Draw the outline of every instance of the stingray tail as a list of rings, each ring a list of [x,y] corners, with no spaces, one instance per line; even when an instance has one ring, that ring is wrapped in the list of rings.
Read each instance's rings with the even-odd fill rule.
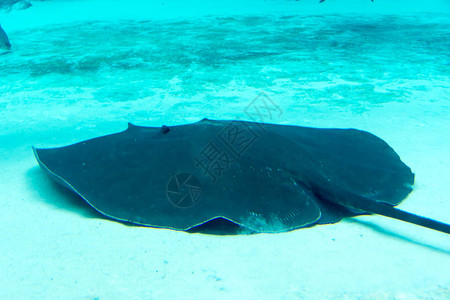
[[[450,224],[448,224],[424,217],[398,209],[390,204],[367,199],[355,194],[340,191],[342,197],[330,197],[326,194],[320,195],[322,199],[335,199],[333,202],[347,208],[348,210],[353,211],[353,209],[359,210],[359,213],[365,212],[375,214],[381,215],[421,226],[448,234],[450,234]]]
[[[357,208],[365,211],[369,213],[373,213],[400,220],[435,230],[445,233],[450,234],[450,225],[442,222],[427,218],[404,211],[396,208],[388,204],[383,203],[379,202],[360,202]]]

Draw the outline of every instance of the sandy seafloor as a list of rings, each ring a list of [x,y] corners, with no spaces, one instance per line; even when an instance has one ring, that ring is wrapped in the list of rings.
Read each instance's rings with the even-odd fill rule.
[[[127,122],[151,126],[185,124],[206,117],[220,119],[250,119],[244,110],[262,91],[281,109],[282,114],[267,115],[265,121],[286,124],[321,127],[357,128],[369,131],[385,139],[417,175],[414,192],[398,207],[405,210],[449,223],[450,219],[450,16],[449,2],[443,1],[398,1],[394,7],[387,1],[328,1],[319,6],[315,1],[212,1],[204,2],[160,1],[136,1],[132,7],[126,1],[39,1],[29,10],[0,13],[0,22],[9,35],[14,50],[0,58],[0,299],[450,299],[450,239],[448,235],[379,216],[363,216],[328,225],[278,234],[223,236],[184,233],[170,230],[128,226],[102,218],[80,200],[54,185],[38,167],[30,145],[42,147],[60,146],[125,129]]]

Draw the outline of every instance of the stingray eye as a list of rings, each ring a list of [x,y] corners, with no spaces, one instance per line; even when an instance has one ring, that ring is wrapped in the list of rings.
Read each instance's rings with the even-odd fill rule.
[[[170,128],[168,126],[164,125],[161,127],[161,131],[163,134],[167,134],[170,130]]]

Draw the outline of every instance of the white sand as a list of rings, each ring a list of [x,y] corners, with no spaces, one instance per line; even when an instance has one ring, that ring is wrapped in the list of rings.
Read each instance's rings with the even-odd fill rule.
[[[248,236],[214,236],[127,226],[101,218],[77,198],[54,185],[38,167],[31,151],[31,145],[50,147],[63,145],[124,129],[128,121],[155,126],[187,123],[204,118],[246,118],[243,109],[262,90],[241,77],[222,85],[211,83],[211,89],[191,96],[179,82],[185,80],[176,76],[152,96],[148,94],[131,102],[106,101],[113,94],[99,94],[103,87],[94,84],[103,78],[68,77],[63,73],[32,77],[28,68],[26,79],[21,80],[21,72],[0,78],[0,158],[0,299],[357,299],[450,299],[450,240],[448,235],[379,216],[367,216],[344,220],[338,224],[321,226],[280,234],[263,234]],[[358,104],[347,105],[318,100],[318,92],[339,84],[355,86],[349,79],[336,78],[332,81],[310,80],[303,91],[293,78],[279,79],[265,91],[283,109],[283,115],[274,122],[323,127],[354,127],[370,131],[386,140],[416,174],[415,190],[399,208],[450,223],[450,141],[448,137],[450,128],[450,82],[447,64],[447,76],[425,80],[369,80],[377,89],[385,90],[389,101],[374,104],[354,91],[354,97],[364,99]],[[192,19],[206,15],[290,14],[299,9],[313,13],[342,11],[342,5],[353,1],[328,1],[321,7],[314,2],[250,1],[256,5],[245,5],[235,1],[209,1],[205,4],[187,4],[183,1],[159,1],[144,6],[143,0],[131,8],[120,1],[61,1],[37,3],[29,10],[0,14],[0,21],[10,36],[15,53],[0,56],[0,64],[9,59],[19,66],[21,61],[35,62],[29,49],[42,52],[35,59],[53,54],[44,47],[20,40],[20,36],[36,29],[43,30],[66,23],[126,19]],[[426,3],[403,1],[393,9],[386,0],[368,4],[377,12],[383,11],[405,13],[417,12],[424,6],[428,11],[449,12],[447,2],[435,0]],[[367,11],[366,5],[359,1],[349,11]],[[124,84],[138,76],[120,73]],[[120,89],[122,82],[111,77],[111,85]],[[181,91],[179,95],[165,94],[165,88]],[[268,67],[260,72],[281,72]],[[398,92],[403,101],[393,101]],[[126,97],[122,89],[116,95]],[[367,94],[378,99],[375,92]]]

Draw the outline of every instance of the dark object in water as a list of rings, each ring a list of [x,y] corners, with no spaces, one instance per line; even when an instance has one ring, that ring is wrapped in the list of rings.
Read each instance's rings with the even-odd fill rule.
[[[11,45],[9,41],[8,37],[2,27],[0,25],[0,49],[4,49],[9,50],[11,49]]]
[[[212,220],[225,219],[255,232],[281,232],[318,224],[336,223],[344,217],[368,213],[380,214],[444,232],[450,233],[449,225],[401,211],[393,207],[401,202],[412,190],[414,175],[389,145],[381,139],[367,132],[353,129],[324,129],[235,121],[219,121],[206,119],[192,124],[158,128],[129,125],[126,131],[96,138],[61,148],[33,149],[40,166],[56,181],[74,191],[100,213],[115,220],[148,226],[168,228],[179,230],[189,230]]]

